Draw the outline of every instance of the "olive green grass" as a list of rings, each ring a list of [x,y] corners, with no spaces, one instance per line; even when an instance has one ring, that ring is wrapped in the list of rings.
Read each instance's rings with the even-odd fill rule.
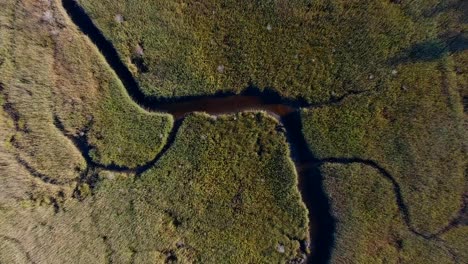
[[[316,158],[342,157],[371,160],[390,173],[399,186],[414,230],[409,230],[395,201],[393,186],[377,171],[365,165],[324,164],[321,168],[333,215],[338,219],[332,262],[462,263],[466,258],[466,225],[453,225],[453,219],[460,219],[466,190],[466,142],[467,52],[459,42],[467,34],[462,1],[298,1],[208,1],[198,2],[79,0],[81,4],[113,44],[140,84],[145,94],[168,98],[190,95],[211,95],[221,91],[240,92],[247,87],[271,88],[286,98],[302,98],[308,102],[322,102],[353,91],[368,91],[364,95],[349,97],[339,105],[301,110],[304,137]],[[139,176],[88,168],[81,151],[70,138],[79,138],[89,145],[91,157],[95,163],[134,168],[151,160],[161,151],[173,126],[173,118],[167,114],[146,112],[130,99],[121,83],[94,45],[69,20],[59,1],[4,0],[0,4],[0,194],[0,262],[37,263],[165,263],[284,263],[302,258],[299,245],[309,238],[307,212],[297,189],[297,177],[285,137],[276,127],[279,123],[264,113],[246,113],[216,117],[201,114],[189,115],[179,129],[174,143],[152,168]],[[95,176],[96,186],[81,184],[78,188],[83,195],[80,200],[72,197],[79,177]]]
[[[359,158],[373,160],[392,174],[401,187],[403,198],[408,206],[411,219],[419,231],[428,234],[435,233],[449,223],[458,213],[462,205],[462,196],[465,191],[466,177],[464,173],[467,164],[465,148],[466,136],[463,124],[463,112],[460,95],[454,86],[453,70],[448,59],[440,62],[418,63],[398,68],[399,73],[389,85],[385,93],[347,101],[339,106],[326,107],[312,111],[304,110],[302,114],[303,122],[303,132],[311,149],[318,158],[335,157]]]
[[[121,0],[117,1],[106,0],[100,1],[79,0],[78,2],[117,49],[123,62],[131,69],[146,94],[166,98],[196,95],[210,95],[221,91],[238,93],[250,86],[273,89],[283,96],[292,99],[303,99],[308,102],[322,102],[334,97],[338,97],[351,91],[378,90],[382,80],[387,79],[392,69],[391,62],[409,53],[414,46],[436,36],[432,18],[424,15],[437,5],[436,1],[396,4],[391,1],[350,1],[346,0],[320,1],[287,0],[273,1],[186,1],[182,2]]]
[[[381,176],[379,171],[366,165],[360,164],[343,165],[337,164],[326,164],[321,167],[324,178],[324,186],[329,195],[334,216],[337,220],[336,242],[332,258],[332,263],[424,263],[432,262],[443,263],[461,263],[455,260],[463,260],[462,255],[454,257],[445,243],[435,238],[431,239],[424,238],[410,231],[403,220],[395,195],[392,184]],[[463,239],[453,239],[461,243]]]
[[[308,224],[307,213],[297,188],[297,176],[292,162],[289,158],[288,146],[284,135],[274,129],[279,123],[262,113],[246,113],[215,118],[201,114],[191,115],[184,121],[177,134],[174,144],[154,166],[135,181],[124,181],[121,186],[111,182],[104,182],[98,188],[97,199],[103,198],[102,210],[96,207],[98,222],[112,247],[115,253],[112,257],[114,261],[125,262],[135,253],[162,251],[183,263],[282,263],[303,257],[299,244],[308,241]]]
[[[215,118],[201,114],[191,115],[182,123],[173,145],[151,169],[139,176],[102,170],[96,174],[99,180],[92,194],[81,200],[67,198],[56,212],[52,206],[26,203],[3,203],[0,212],[0,233],[9,239],[0,249],[0,255],[4,258],[27,256],[36,263],[100,263],[104,262],[125,263],[165,263],[169,262],[186,263],[284,263],[304,257],[300,249],[300,244],[308,240],[308,225],[307,212],[297,189],[297,176],[289,154],[285,136],[276,130],[278,122],[262,113],[246,113]]]

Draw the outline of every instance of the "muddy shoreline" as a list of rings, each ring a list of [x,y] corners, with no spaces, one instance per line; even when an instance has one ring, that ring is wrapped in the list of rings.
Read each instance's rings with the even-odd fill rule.
[[[322,185],[322,176],[318,168],[320,161],[316,159],[310,150],[302,133],[302,124],[299,111],[303,107],[318,107],[338,103],[348,96],[360,92],[352,92],[320,104],[310,104],[303,100],[294,100],[282,98],[279,94],[270,89],[262,90],[252,86],[247,88],[240,94],[228,93],[220,93],[208,96],[194,96],[168,99],[146,96],[140,88],[137,81],[120,58],[117,51],[110,41],[106,39],[82,8],[73,0],[62,0],[62,4],[71,19],[82,32],[89,37],[98,48],[124,85],[131,98],[143,108],[148,110],[168,113],[174,116],[175,122],[174,127],[169,136],[166,145],[160,153],[150,162],[133,170],[115,166],[103,166],[95,163],[89,157],[89,147],[83,143],[83,139],[72,139],[84,155],[86,160],[91,166],[120,171],[133,171],[138,175],[150,168],[167,150],[175,140],[175,136],[185,115],[194,112],[205,112],[212,115],[227,114],[250,110],[257,110],[264,111],[279,120],[284,127],[286,136],[291,150],[291,157],[295,165],[299,180],[299,189],[302,199],[309,211],[310,248],[312,253],[308,256],[305,262],[310,263],[329,263],[334,240],[335,221],[331,215],[329,201]],[[306,252],[306,246],[303,246],[302,251]],[[55,124],[60,128],[59,121]]]

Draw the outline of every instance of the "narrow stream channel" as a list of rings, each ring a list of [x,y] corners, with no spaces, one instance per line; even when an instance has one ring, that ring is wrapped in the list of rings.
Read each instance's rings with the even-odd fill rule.
[[[312,107],[320,105],[312,105],[300,100],[291,100],[283,98],[272,90],[262,91],[253,87],[248,88],[240,95],[229,93],[218,94],[210,96],[199,96],[168,99],[163,99],[147,96],[143,94],[136,80],[120,58],[117,51],[113,45],[94,24],[91,19],[75,0],[62,0],[62,4],[71,19],[84,34],[88,36],[98,48],[123,83],[130,97],[143,108],[155,111],[165,112],[173,115],[176,121],[167,145],[159,155],[150,163],[136,170],[140,171],[152,166],[172,143],[176,132],[184,116],[192,112],[200,111],[214,115],[239,112],[249,110],[262,110],[277,118],[284,126],[299,180],[299,188],[303,200],[309,211],[311,247],[312,253],[307,257],[306,263],[329,263],[334,242],[335,222],[330,212],[330,207],[328,199],[322,185],[322,176],[317,165],[321,163],[312,154],[302,133],[302,124],[299,111],[301,107]],[[345,97],[333,99],[325,104],[336,103]]]

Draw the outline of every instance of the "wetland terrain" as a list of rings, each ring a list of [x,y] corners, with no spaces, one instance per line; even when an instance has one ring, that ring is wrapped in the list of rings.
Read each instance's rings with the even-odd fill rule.
[[[466,37],[467,5],[462,1],[304,1],[172,1],[4,0],[0,5],[0,100],[1,108],[0,131],[0,263],[395,263],[465,263],[468,234],[466,144],[467,50]]]

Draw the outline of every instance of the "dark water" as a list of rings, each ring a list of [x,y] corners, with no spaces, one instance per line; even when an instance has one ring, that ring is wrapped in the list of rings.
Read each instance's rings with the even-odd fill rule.
[[[166,103],[159,104],[157,108],[161,111],[167,112],[173,115],[175,119],[179,119],[188,113],[195,112],[204,112],[212,114],[221,114],[252,110],[259,110],[266,111],[278,119],[296,111],[296,108],[283,104],[265,101],[265,100],[258,96],[240,95],[231,95],[233,96],[219,97],[215,98],[209,97],[203,97],[193,101]]]
[[[299,188],[303,200],[309,211],[311,245],[312,253],[307,259],[307,263],[329,263],[334,241],[335,221],[331,215],[329,202],[322,185],[322,176],[318,168],[319,161],[312,154],[302,132],[302,124],[299,109],[306,106],[313,107],[302,100],[291,100],[283,98],[273,90],[266,90],[253,87],[246,88],[242,94],[222,93],[209,96],[198,96],[167,99],[147,96],[142,93],[137,81],[120,58],[114,46],[104,36],[80,6],[73,0],[62,0],[62,4],[74,23],[78,26],[83,33],[89,37],[98,48],[123,83],[127,91],[133,100],[145,109],[170,113],[176,118],[176,123],[165,148],[153,161],[136,170],[140,172],[152,166],[170,146],[174,140],[176,132],[183,118],[187,114],[198,111],[202,111],[213,115],[238,112],[249,110],[259,110],[266,111],[271,115],[275,117],[283,124],[291,150],[291,154],[299,177]],[[341,98],[334,98],[329,103],[343,99]],[[126,168],[115,168],[122,170]]]

